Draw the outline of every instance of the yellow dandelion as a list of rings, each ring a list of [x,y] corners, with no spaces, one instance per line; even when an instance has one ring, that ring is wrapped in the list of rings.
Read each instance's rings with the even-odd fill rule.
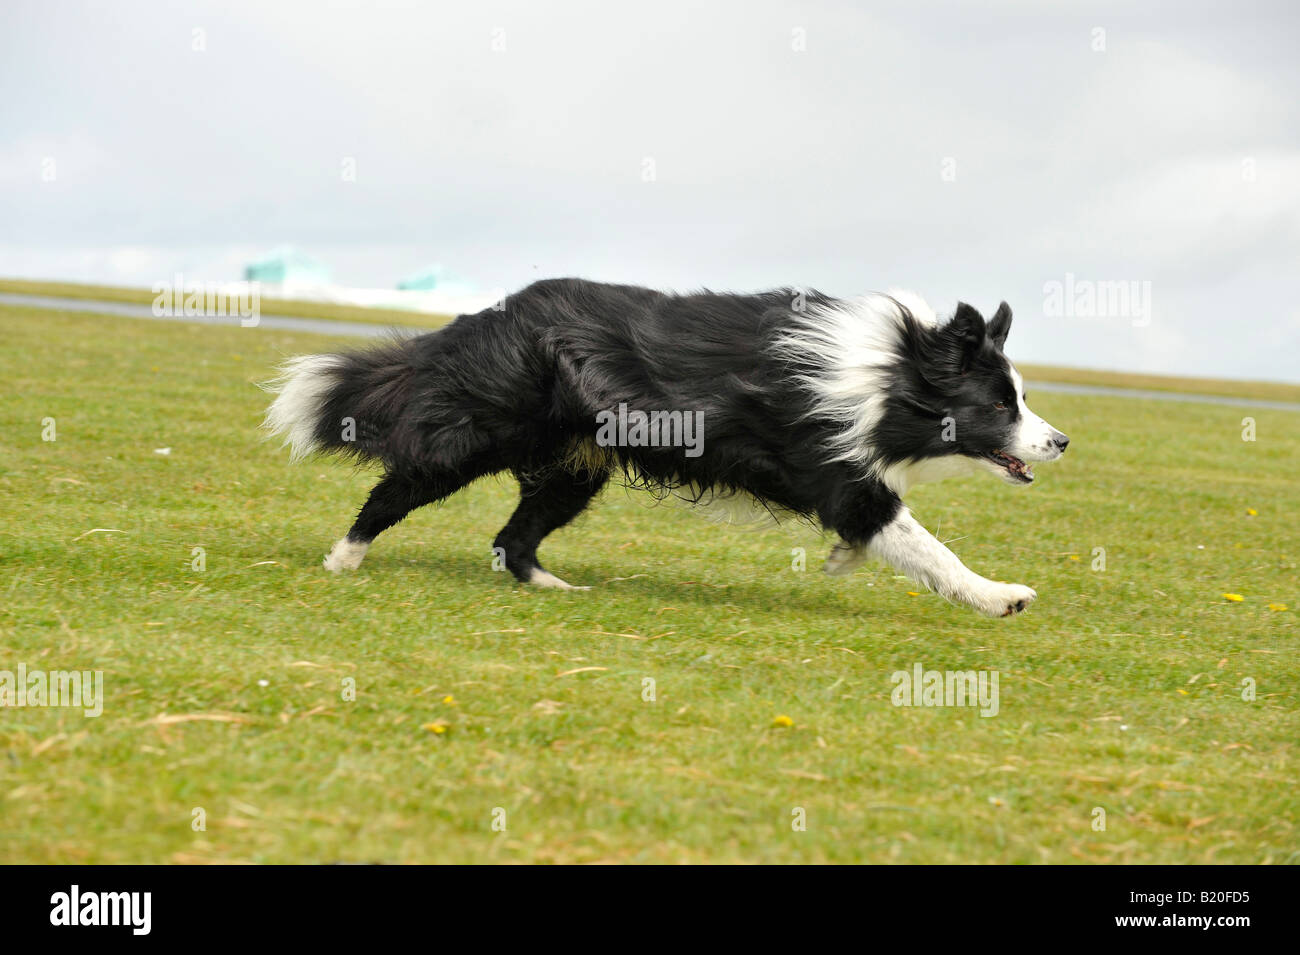
[[[772,724],[773,727],[789,728],[794,726],[794,722],[788,715],[778,715],[773,719]]]
[[[920,595],[919,592],[907,591],[909,592],[906,592],[908,596],[915,597]]]
[[[447,695],[442,699],[442,703],[453,706],[457,705],[456,701],[452,695]]]
[[[1278,602],[1272,602],[1267,605],[1269,610],[1275,612],[1280,612],[1288,610],[1288,606],[1286,604]]]
[[[447,729],[447,724],[440,721],[424,723],[421,728],[430,732],[440,735],[446,733]]]
[[[1081,560],[1080,556],[1076,554],[1068,555],[1068,559],[1072,561],[1076,561],[1076,562]]]
[[[1246,514],[1251,517],[1257,516],[1258,513],[1256,509],[1252,508],[1248,508],[1246,511]]]
[[[1184,696],[1189,695],[1187,691],[1183,689],[1179,688],[1178,690],[1177,688],[1177,693]]]
[[[1224,599],[1230,602],[1241,602],[1245,599],[1242,595],[1233,593],[1223,593],[1222,595]]]

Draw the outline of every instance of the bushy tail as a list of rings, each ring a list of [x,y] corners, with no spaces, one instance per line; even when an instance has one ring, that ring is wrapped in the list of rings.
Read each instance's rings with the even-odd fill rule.
[[[284,438],[284,444],[291,447],[291,461],[296,461],[322,448],[323,412],[337,383],[341,364],[339,355],[306,355],[292,358],[281,365],[277,376],[261,386],[277,396],[268,409],[262,427],[273,434]]]
[[[362,457],[388,457],[393,429],[405,403],[405,384],[410,368],[402,359],[401,349],[397,345],[355,353],[298,356],[280,366],[278,376],[261,387],[277,396],[267,411],[263,427],[290,446],[292,462],[315,452],[341,452]]]

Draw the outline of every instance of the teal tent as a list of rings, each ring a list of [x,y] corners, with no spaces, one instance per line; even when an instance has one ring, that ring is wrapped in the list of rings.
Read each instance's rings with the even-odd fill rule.
[[[292,248],[286,247],[275,250],[247,265],[245,269],[245,280],[252,282],[274,283],[295,282],[322,284],[329,282],[329,272],[325,265],[307,254]]]
[[[442,269],[437,266],[430,266],[419,271],[398,282],[397,288],[401,290],[432,290],[439,287],[439,282]]]
[[[476,290],[473,285],[457,278],[446,270],[439,263],[419,270],[398,283],[397,289],[407,291],[430,291],[435,290],[452,294],[474,294]]]

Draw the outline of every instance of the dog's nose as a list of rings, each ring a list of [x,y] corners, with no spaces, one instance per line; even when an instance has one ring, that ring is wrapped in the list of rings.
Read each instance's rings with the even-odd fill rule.
[[[1058,432],[1054,432],[1052,439],[1052,442],[1059,451],[1064,452],[1069,443],[1069,437],[1063,433]]]

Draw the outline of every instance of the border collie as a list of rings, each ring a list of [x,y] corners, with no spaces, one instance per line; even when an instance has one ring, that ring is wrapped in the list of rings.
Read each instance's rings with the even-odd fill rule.
[[[644,288],[561,278],[538,282],[481,313],[461,316],[442,329],[360,352],[297,357],[283,365],[264,427],[284,437],[294,459],[319,450],[379,463],[384,472],[352,526],[323,561],[329,571],[357,569],[375,537],[421,506],[442,500],[481,476],[510,470],[520,485],[520,504],[494,541],[494,551],[520,582],[569,590],[571,586],[542,568],[536,552],[544,537],[579,516],[615,472],[625,482],[701,503],[742,496],[770,512],[808,517],[839,536],[824,566],[828,574],[846,574],[868,558],[878,558],[945,597],[990,616],[1008,616],[1027,608],[1037,594],[1026,586],[991,581],[974,573],[914,518],[901,500],[916,483],[984,470],[1020,486],[1034,480],[1029,462],[1058,459],[1069,439],[1027,408],[1021,376],[1003,353],[1012,313],[1004,302],[989,321],[964,302],[942,323],[919,297],[903,291],[844,300],[789,288],[757,294],[668,294]]]

